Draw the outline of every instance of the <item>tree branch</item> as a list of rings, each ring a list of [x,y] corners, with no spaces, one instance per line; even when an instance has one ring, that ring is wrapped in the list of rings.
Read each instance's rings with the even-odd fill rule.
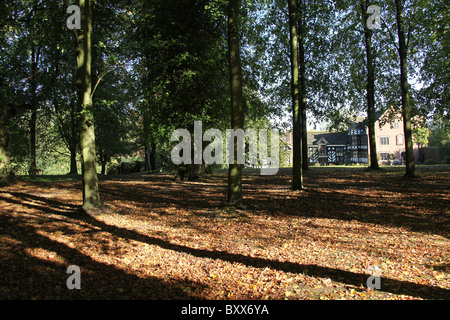
[[[384,25],[388,31],[393,44],[398,51],[399,51],[399,47],[398,47],[394,37],[389,27],[386,22],[381,18],[383,17],[380,17],[381,20]]]
[[[406,44],[406,49],[408,50],[410,42],[410,36],[412,32],[412,28],[413,29],[411,21],[410,22],[408,28],[408,32]]]
[[[98,79],[91,94],[91,98],[93,97],[96,90],[101,80],[109,73],[121,67],[123,67],[123,65],[120,65],[120,66],[116,68],[117,67],[110,68],[110,69],[103,72]]]

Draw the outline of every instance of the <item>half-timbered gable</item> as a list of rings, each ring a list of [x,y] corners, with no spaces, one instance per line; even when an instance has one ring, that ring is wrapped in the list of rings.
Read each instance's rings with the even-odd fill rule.
[[[344,132],[308,132],[307,138],[308,144],[308,159],[310,164],[331,165],[329,164],[369,163],[369,143],[367,122],[367,118],[359,117],[349,126],[349,130]],[[393,160],[400,164],[404,161],[403,156],[405,152],[405,145],[403,131],[403,122],[400,114],[395,117],[388,117],[389,112],[376,114],[375,130],[377,153],[378,159],[380,164],[389,164]],[[286,137],[286,141],[291,148],[292,145],[292,132],[289,132]],[[414,145],[415,158],[418,159],[418,147]],[[289,162],[292,163],[292,154]]]
[[[340,133],[320,132],[310,132],[308,135],[308,154],[310,163],[318,163],[322,165],[335,164],[343,164],[347,162],[348,154],[348,134],[345,132]]]

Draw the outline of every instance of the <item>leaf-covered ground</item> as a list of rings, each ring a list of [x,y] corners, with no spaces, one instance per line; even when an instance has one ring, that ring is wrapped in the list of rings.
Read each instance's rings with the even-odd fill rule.
[[[220,173],[204,177],[195,182],[175,182],[173,176],[161,174],[140,174],[101,179],[100,190],[106,209],[87,214],[80,211],[81,198],[80,181],[43,182],[27,181],[0,190],[0,299],[305,299],[450,299],[450,190],[450,172],[449,167],[422,172],[419,179],[403,179],[402,172],[389,171],[373,173],[363,170],[316,168],[305,174],[306,192],[290,191],[290,171],[286,170],[273,177],[248,172],[244,176],[245,208],[239,210],[222,207],[225,199],[226,174]],[[81,267],[81,290],[69,290],[66,285],[70,264]],[[375,265],[381,273],[381,290],[372,290],[365,286]]]

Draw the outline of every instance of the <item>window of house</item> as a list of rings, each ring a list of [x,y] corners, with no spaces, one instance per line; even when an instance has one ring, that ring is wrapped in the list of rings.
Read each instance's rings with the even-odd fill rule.
[[[397,135],[397,145],[403,145],[404,143],[404,137],[403,135],[399,135],[398,137]]]
[[[399,129],[399,124],[400,123],[396,122],[392,124],[392,129]]]
[[[389,145],[389,137],[380,137],[380,144],[383,145]]]
[[[354,145],[358,145],[358,137],[356,136],[352,136],[351,139],[351,144]]]
[[[380,153],[380,160],[383,161],[388,161],[389,159],[389,153]]]

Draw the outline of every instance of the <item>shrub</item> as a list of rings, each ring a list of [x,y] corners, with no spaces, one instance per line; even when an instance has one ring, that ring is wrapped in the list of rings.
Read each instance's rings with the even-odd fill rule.
[[[137,173],[143,170],[144,166],[144,162],[143,161],[139,161],[125,162],[125,161],[118,164],[114,164],[109,166],[108,170],[108,174],[112,175],[117,174],[124,174]]]
[[[0,174],[0,187],[3,187],[15,184],[18,182],[17,178],[13,171],[9,171],[9,172],[2,174]]]
[[[433,165],[438,164],[436,160],[432,159],[426,159],[423,163],[423,165]]]
[[[438,147],[439,153],[442,158],[447,158],[445,157],[450,156],[450,140],[443,140]]]

